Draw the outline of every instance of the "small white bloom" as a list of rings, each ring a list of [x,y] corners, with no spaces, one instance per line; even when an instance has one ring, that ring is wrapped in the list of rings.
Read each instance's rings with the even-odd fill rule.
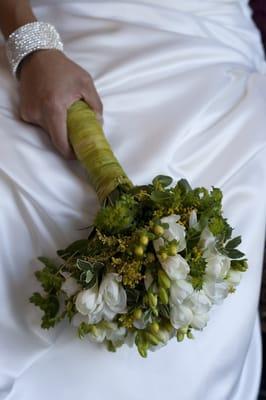
[[[95,286],[89,289],[82,290],[82,291],[78,293],[75,303],[77,311],[83,315],[88,315],[94,312],[97,306],[98,291],[98,287],[96,284]]]
[[[177,329],[178,329],[185,326],[190,324],[193,318],[193,314],[190,308],[182,304],[178,304],[180,305],[172,305],[170,308],[170,320],[172,325]]]
[[[118,328],[117,324],[115,324],[116,326],[111,329],[107,329],[106,334],[106,338],[111,341],[115,345],[124,340],[126,332],[126,328],[122,327]]]
[[[174,239],[178,241],[177,248],[177,252],[180,252],[185,249],[186,245],[185,234],[185,230],[184,226],[176,222],[180,219],[180,215],[173,214],[172,215],[165,217],[164,216],[161,220],[162,223],[167,223],[170,227],[166,229],[165,230],[163,237],[170,241]]]
[[[81,289],[81,287],[73,277],[67,277],[65,281],[63,283],[61,287],[62,290],[66,293],[68,297],[70,297],[76,293]]]
[[[212,255],[209,257],[205,258],[207,264],[205,272],[208,277],[209,275],[209,277],[217,280],[225,278],[230,268],[231,264],[231,259],[228,257],[224,255],[220,254],[215,254],[217,255]]]
[[[119,274],[115,273],[107,273],[103,278],[99,290],[99,301],[103,306],[100,311],[106,320],[111,321],[117,313],[126,313],[127,309],[127,298],[126,293],[123,287],[120,282],[122,278]]]
[[[190,213],[189,218],[189,226],[190,228],[194,228],[197,229],[198,225],[197,217],[197,213],[196,210],[193,209]]]
[[[101,343],[105,340],[107,331],[106,328],[98,326],[95,326],[93,330],[92,331],[88,333],[88,338],[92,341],[97,343]]]
[[[235,288],[240,282],[242,277],[242,273],[243,272],[231,269],[230,270],[226,278],[227,286],[228,284],[229,289]]]
[[[221,304],[223,301],[228,295],[228,287],[227,282],[223,281],[225,280],[220,281],[216,281],[212,279],[207,278],[204,282],[203,285],[203,289],[205,293],[212,302],[214,304]]]
[[[148,290],[151,285],[153,281],[153,277],[150,271],[146,271],[148,272],[145,272],[144,283],[146,291]]]
[[[189,297],[185,299],[183,303],[185,306],[190,308],[194,315],[195,314],[201,314],[205,313],[209,311],[212,305],[211,301],[210,300],[207,296],[202,289],[200,290],[194,290],[194,291]]]
[[[174,304],[181,304],[187,297],[193,293],[193,287],[191,283],[190,283],[185,280],[179,279],[181,280],[172,281],[170,289],[170,302]]]
[[[158,257],[163,268],[169,277],[170,279],[174,280],[185,279],[190,270],[189,266],[187,262],[181,255],[178,254],[174,256],[169,256],[166,260],[162,260],[160,256],[158,256]]]
[[[200,330],[204,328],[206,326],[209,319],[209,317],[208,313],[204,313],[200,314],[195,314],[194,313],[193,318],[190,324],[192,328]]]
[[[210,257],[213,255],[214,255],[218,254],[215,244],[215,237],[211,232],[208,227],[205,227],[201,233],[199,242],[199,246],[203,251],[203,255],[205,258]]]

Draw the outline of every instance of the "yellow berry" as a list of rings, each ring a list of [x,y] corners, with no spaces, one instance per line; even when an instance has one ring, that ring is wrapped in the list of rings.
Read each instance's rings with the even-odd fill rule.
[[[167,260],[168,256],[166,252],[162,252],[161,255],[160,254],[162,260],[165,261]]]
[[[155,225],[153,229],[153,232],[158,236],[162,236],[164,233],[164,229],[163,227],[159,225]]]
[[[143,314],[141,309],[140,308],[136,308],[138,309],[135,309],[133,314],[134,318],[138,320],[139,319],[142,317],[142,313]]]
[[[158,323],[156,322],[152,322],[149,328],[150,330],[153,334],[157,334],[158,333],[160,328]]]
[[[143,234],[143,235],[140,236],[140,241],[141,245],[147,246],[146,245],[148,244],[149,240],[148,236]]]
[[[143,256],[144,252],[143,247],[141,246],[136,246],[134,250],[135,255],[139,257]]]
[[[175,245],[171,245],[169,248],[168,254],[171,256],[175,256],[177,253],[177,246]]]

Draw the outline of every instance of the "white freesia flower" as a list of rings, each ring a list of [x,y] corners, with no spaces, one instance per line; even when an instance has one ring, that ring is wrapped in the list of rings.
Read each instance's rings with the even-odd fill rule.
[[[170,306],[170,320],[172,325],[177,329],[178,329],[185,326],[190,324],[193,318],[193,314],[190,308],[189,307],[182,304],[177,304],[179,305],[174,305]]]
[[[174,280],[185,279],[190,270],[189,266],[187,262],[181,255],[178,254],[174,256],[169,256],[166,260],[162,260],[160,256],[158,256],[158,257],[163,268],[171,280]]]
[[[115,345],[124,340],[126,333],[126,328],[124,327],[119,327],[119,329],[117,324],[113,324],[116,326],[114,326],[110,329],[107,329],[106,332],[106,339],[110,340]]]
[[[231,263],[231,259],[228,257],[224,255],[220,254],[215,254],[217,255],[212,255],[206,258],[205,259],[207,263],[206,269],[205,271],[206,275],[212,278],[217,280],[225,278],[230,268]]]
[[[126,293],[121,283],[120,283],[122,278],[119,274],[115,273],[107,273],[103,278],[99,290],[99,295],[98,302],[102,307],[98,308],[105,320],[111,321],[117,313],[126,313],[127,309],[127,298]]]
[[[205,313],[209,311],[212,305],[211,301],[210,300],[203,290],[199,290],[194,290],[194,291],[189,297],[184,300],[183,305],[190,308],[194,315],[195,314],[201,314]]]
[[[227,277],[226,278],[227,286],[228,284],[229,289],[235,288],[240,282],[242,277],[242,273],[241,271],[233,270],[231,269],[228,273]]]
[[[215,304],[221,304],[223,301],[228,295],[228,286],[227,282],[223,280],[221,281],[216,281],[212,279],[208,278],[204,281],[203,285],[203,289],[205,293],[214,305]]]
[[[173,214],[172,215],[165,217],[164,216],[161,220],[162,223],[167,223],[169,226],[169,228],[165,229],[165,231],[163,235],[164,238],[170,241],[174,239],[178,241],[177,248],[177,252],[180,252],[185,249],[186,245],[185,234],[185,230],[184,226],[176,222],[180,219],[180,215]]]
[[[203,313],[199,314],[195,314],[194,313],[193,318],[190,324],[192,328],[200,330],[204,328],[206,326],[209,319],[209,317],[208,313]]]
[[[170,289],[170,302],[174,304],[181,304],[187,297],[193,293],[193,287],[191,283],[190,283],[185,280],[179,279],[181,280],[172,281]]]
[[[203,251],[203,256],[207,258],[208,257],[212,257],[210,256],[215,255],[218,253],[216,249],[215,242],[215,237],[209,229],[208,227],[209,226],[205,227],[201,233],[199,242],[199,246]]]
[[[81,289],[81,287],[73,277],[67,277],[65,281],[63,283],[61,287],[62,290],[66,293],[68,297],[70,297],[76,293]]]
[[[92,314],[95,310],[98,304],[97,302],[98,296],[98,285],[95,285],[95,286],[89,289],[85,289],[78,293],[75,304],[76,306],[77,311],[83,315],[88,315]]]

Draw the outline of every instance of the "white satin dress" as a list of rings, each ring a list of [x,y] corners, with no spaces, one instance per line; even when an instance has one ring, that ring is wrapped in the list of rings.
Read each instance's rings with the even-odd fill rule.
[[[261,280],[266,218],[266,68],[259,34],[251,19],[251,13],[246,0],[129,0],[72,2],[39,0],[33,4],[37,18],[55,24],[63,39],[66,54],[90,72],[103,102],[105,132],[115,152],[131,179],[137,184],[145,184],[158,173],[168,174],[177,179],[184,177],[194,186],[219,186],[223,191],[224,214],[234,228],[234,235],[242,234],[241,250],[247,254],[250,266],[235,294],[229,296],[222,305],[213,308],[207,328],[196,334],[196,339],[177,343],[175,339],[162,349],[142,359],[135,350],[124,346],[115,353],[109,353],[101,345],[79,340],[68,323],[63,323],[54,330],[44,331],[39,327],[40,313],[27,301],[31,293],[39,288],[33,273],[40,266],[35,260],[38,255],[54,256],[56,249],[66,246],[70,241],[86,236],[86,231],[80,229],[91,222],[98,206],[96,196],[77,162],[67,162],[58,155],[47,136],[41,129],[20,121],[17,110],[18,100],[17,86],[8,69],[3,43],[0,48],[0,231],[1,243],[0,266],[0,400],[72,400],[76,399],[117,400],[171,399],[178,400],[256,400],[261,372],[261,336],[257,309]]]

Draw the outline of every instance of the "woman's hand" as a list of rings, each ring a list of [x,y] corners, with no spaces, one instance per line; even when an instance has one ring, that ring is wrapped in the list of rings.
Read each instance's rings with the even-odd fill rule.
[[[20,112],[21,118],[25,121],[42,127],[49,135],[54,145],[63,156],[69,159],[74,158],[74,154],[68,140],[66,121],[67,115],[67,110],[71,105],[75,101],[82,98],[90,105],[92,109],[102,115],[103,108],[102,103],[89,73],[68,58],[61,52],[57,50],[41,50],[35,52],[28,56],[22,61],[19,73],[20,85]]]

